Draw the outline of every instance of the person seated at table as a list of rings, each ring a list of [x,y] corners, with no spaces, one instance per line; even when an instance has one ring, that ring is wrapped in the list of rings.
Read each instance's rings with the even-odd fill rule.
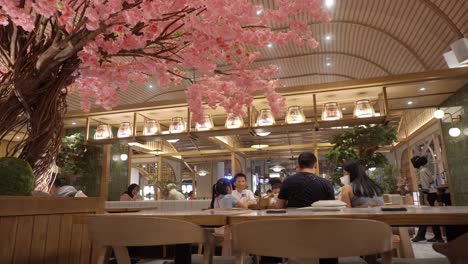
[[[368,176],[364,167],[357,161],[348,161],[343,167],[343,172],[344,176],[340,178],[343,185],[341,193],[341,201],[345,202],[348,208],[355,207],[368,207],[383,206],[384,204],[382,188]]]
[[[120,201],[134,201],[143,200],[143,199],[139,194],[139,192],[140,188],[138,184],[130,184],[132,185],[128,186],[127,191],[123,193],[122,194],[120,197]]]
[[[314,174],[316,167],[317,159],[313,153],[307,152],[299,154],[298,161],[298,172],[294,175],[286,178],[282,184],[276,203],[276,208],[287,208],[308,207],[313,203],[320,200],[335,200],[333,185],[327,180]]]
[[[232,187],[231,182],[227,179],[221,177],[213,186],[213,191],[212,195],[211,208],[248,208],[248,203],[246,199],[242,200],[238,199],[232,195]]]
[[[232,196],[233,196],[239,200],[246,200],[248,204],[255,204],[257,203],[254,195],[252,191],[247,189],[247,184],[246,182],[247,178],[245,174],[241,173],[237,173],[234,177],[234,182],[235,190],[232,191]]]
[[[184,195],[176,189],[176,184],[172,183],[171,183],[167,185],[168,193],[166,200],[184,200],[186,199]]]
[[[65,183],[65,179],[59,178],[55,178],[54,182],[49,191],[49,195],[56,197],[88,197],[81,191],[79,191],[74,187]]]

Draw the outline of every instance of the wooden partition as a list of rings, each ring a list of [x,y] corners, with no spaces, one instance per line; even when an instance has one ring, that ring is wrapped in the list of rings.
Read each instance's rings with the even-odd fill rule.
[[[65,198],[0,196],[0,263],[90,263],[92,248],[89,239],[85,220],[87,215],[102,212],[104,202],[99,198]]]

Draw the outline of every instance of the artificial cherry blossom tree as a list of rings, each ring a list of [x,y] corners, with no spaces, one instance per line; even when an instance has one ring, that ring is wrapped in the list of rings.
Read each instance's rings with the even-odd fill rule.
[[[202,119],[202,101],[214,108],[221,105],[228,113],[243,114],[243,107],[251,105],[254,93],[260,92],[265,95],[275,116],[281,114],[285,100],[274,90],[280,85],[272,78],[278,69],[274,66],[253,69],[252,64],[260,55],[259,50],[269,44],[285,45],[291,42],[316,48],[317,44],[308,25],[312,20],[325,21],[329,19],[319,0],[276,0],[270,8],[244,0],[0,0],[0,140],[22,129],[27,132],[18,145],[8,146],[8,155],[17,155],[31,164],[36,174],[37,184],[41,183],[53,163],[60,144],[60,135],[66,110],[66,95],[72,91],[81,94],[83,109],[89,110],[93,104],[109,108],[118,104],[118,92],[126,89],[131,82],[144,85],[152,77],[158,82],[158,86],[163,88],[173,83],[180,84],[187,81],[187,100],[195,122]],[[284,30],[273,30],[271,24],[283,26]],[[193,72],[198,77],[194,81]]]

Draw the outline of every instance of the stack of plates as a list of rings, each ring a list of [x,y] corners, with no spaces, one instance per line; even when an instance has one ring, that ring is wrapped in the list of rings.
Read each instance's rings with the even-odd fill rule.
[[[336,200],[323,200],[313,203],[310,207],[306,207],[300,208],[298,209],[303,209],[319,211],[339,211],[345,208],[346,208],[346,203]]]

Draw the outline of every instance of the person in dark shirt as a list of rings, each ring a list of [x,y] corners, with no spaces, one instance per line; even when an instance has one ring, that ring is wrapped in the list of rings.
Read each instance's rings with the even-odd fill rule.
[[[282,184],[281,189],[276,204],[276,208],[291,208],[308,207],[313,203],[320,200],[335,200],[333,185],[327,180],[314,174],[316,166],[317,159],[313,153],[305,152],[300,154],[298,158],[299,172],[292,176],[286,178]]]

